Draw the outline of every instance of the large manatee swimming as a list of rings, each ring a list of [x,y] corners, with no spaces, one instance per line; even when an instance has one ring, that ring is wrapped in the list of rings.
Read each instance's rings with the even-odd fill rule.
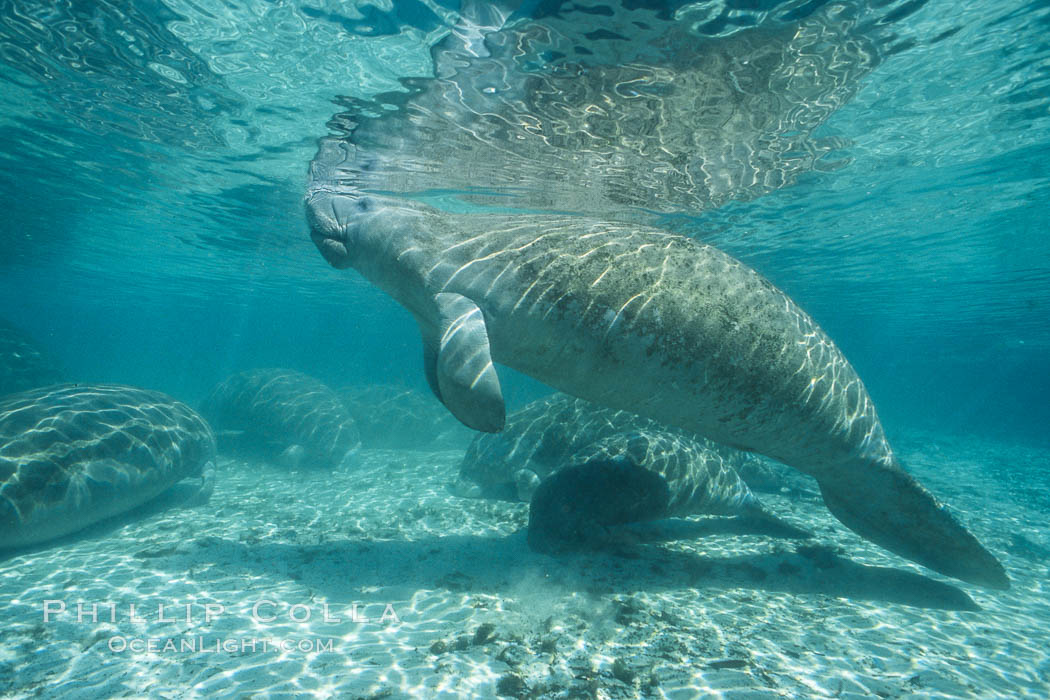
[[[324,138],[311,165],[306,208],[313,241],[332,266],[355,269],[413,313],[423,337],[425,372],[436,395],[465,424],[481,431],[500,431],[506,414],[494,362],[504,364],[569,394],[612,408],[627,410],[734,447],[770,456],[816,478],[828,508],[840,521],[865,538],[939,572],[976,584],[1004,588],[1010,584],[1002,566],[927,490],[902,469],[885,436],[868,392],[846,358],[812,318],[758,273],[718,249],[644,223],[582,213],[469,211],[423,203],[424,193],[404,188],[393,173],[398,157],[409,176],[433,167],[439,173],[490,173],[498,150],[480,142],[447,151],[440,167],[429,165],[412,150],[429,119],[440,119],[441,100],[455,91],[527,90],[536,83],[510,81],[503,72],[475,89],[439,72],[433,86],[415,97],[400,120],[373,119],[350,136]],[[464,29],[459,52],[474,69],[463,73],[476,83],[496,42]],[[616,104],[582,88],[583,104],[565,95],[567,115],[591,105],[595,114]],[[693,129],[695,124],[676,121],[682,112],[655,112],[664,116],[649,131]],[[737,129],[780,123],[763,112],[760,119],[738,119]],[[558,126],[541,123],[521,126],[522,133],[558,133]],[[790,108],[772,94],[752,109]],[[598,87],[623,88],[596,69]],[[384,127],[391,135],[382,149],[373,146]],[[482,122],[492,116],[474,104],[470,110]],[[459,143],[475,125],[458,123]],[[545,153],[539,146],[532,155],[541,168]],[[618,116],[614,111],[604,120],[615,129]],[[705,161],[704,167],[717,174],[718,161]],[[580,160],[581,178],[586,179],[587,160]],[[626,154],[634,142],[625,139],[620,147]],[[690,141],[671,139],[678,149]]]

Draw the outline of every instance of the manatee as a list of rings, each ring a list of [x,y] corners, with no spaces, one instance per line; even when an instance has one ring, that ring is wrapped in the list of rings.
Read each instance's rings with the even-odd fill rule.
[[[62,379],[62,374],[53,359],[40,347],[38,343],[15,326],[0,318],[0,396],[38,387],[59,383]]]
[[[791,494],[796,496],[817,497],[816,484],[807,476],[770,459],[764,458],[749,459],[737,467],[738,474],[752,491],[759,493]]]
[[[522,201],[514,211],[446,204],[400,175],[418,172],[478,174],[477,190],[516,191],[510,182],[487,180],[486,156],[521,132],[539,132],[528,155],[537,164],[545,164],[547,133],[544,123],[507,124],[494,132],[478,95],[493,94],[493,101],[528,101],[531,82],[495,71],[483,84],[476,68],[501,40],[498,30],[466,25],[454,34],[468,68],[460,76],[453,61],[407,98],[407,107],[370,117],[357,115],[358,127],[321,139],[310,169],[305,205],[311,236],[323,257],[336,268],[353,268],[407,309],[418,323],[423,341],[425,375],[436,396],[467,426],[490,433],[501,430],[507,417],[495,363],[501,363],[575,397],[641,415],[736,448],[766,455],[815,478],[829,511],[855,533],[897,554],[952,577],[996,589],[1010,586],[1004,567],[931,493],[903,468],[888,442],[867,389],[835,343],[792,299],[752,269],[718,249],[670,231],[642,216],[653,197],[647,192],[632,204],[637,216],[602,212],[563,198],[557,208]],[[621,122],[614,97],[599,103],[600,92],[624,87],[605,78],[589,81],[597,69],[579,72],[583,101],[567,92],[561,112],[596,119],[580,135]],[[413,149],[449,131],[434,95],[455,95],[457,90],[481,102],[466,110],[453,108],[456,134],[440,159],[418,158]],[[790,86],[753,85],[769,99],[753,102],[759,120],[739,119],[740,128],[768,123]],[[703,160],[696,175],[716,181],[722,171],[718,159]],[[670,156],[689,160],[689,140],[669,140]],[[700,129],[695,121],[653,122],[653,128]],[[589,183],[584,140],[574,168]],[[614,143],[630,164],[631,140]],[[849,37],[828,35],[829,43],[848,43]],[[774,177],[773,169],[748,176]]]
[[[690,455],[707,452],[735,473],[754,457],[750,455],[677,430],[625,411],[610,409],[561,393],[555,393],[532,402],[511,414],[501,432],[476,434],[460,463],[458,491],[464,493],[471,489],[467,484],[477,484],[480,496],[508,500],[530,501],[536,485],[561,469],[586,457],[597,458],[610,448],[603,446],[608,438],[618,438],[631,433],[663,437],[662,444],[667,448],[666,455]]]
[[[359,429],[363,447],[397,449],[461,449],[470,442],[473,433],[452,417],[444,407],[430,395],[402,387],[382,384],[342,387],[337,392]]]
[[[62,384],[17,393],[0,399],[0,549],[32,545],[66,535],[149,502],[187,478],[200,478],[198,498],[206,499],[213,486],[215,442],[210,426],[190,407],[160,392],[112,384]]]
[[[709,443],[704,444],[679,432],[666,431],[636,431],[609,437],[588,446],[573,455],[570,466],[609,463],[634,466],[658,475],[666,486],[667,500],[658,510],[641,514],[623,522],[697,513],[717,515],[733,515],[761,512],[758,501],[721,451]]]
[[[262,458],[289,468],[311,468],[330,469],[339,466],[360,447],[360,436],[356,425],[337,394],[323,383],[303,373],[284,369],[255,369],[234,374],[214,388],[202,405],[201,411],[219,435],[220,449],[245,456]]]
[[[741,516],[787,537],[809,537],[808,533],[787,524],[767,512],[736,473],[726,465],[718,452],[666,432],[651,433],[643,432],[607,438],[592,447],[598,454],[579,454],[567,465],[539,483],[531,497],[527,540],[531,549],[552,552],[588,547],[599,547],[615,539],[608,526],[693,514]]]
[[[624,411],[610,410],[564,394],[555,394],[533,402],[510,415],[502,433],[477,435],[462,460],[457,491],[466,496],[469,481],[477,484],[480,496],[530,502],[529,546],[540,551],[555,551],[604,544],[611,525],[693,514],[740,515],[772,525],[795,536],[802,533],[768,515],[734,469],[752,457]]]

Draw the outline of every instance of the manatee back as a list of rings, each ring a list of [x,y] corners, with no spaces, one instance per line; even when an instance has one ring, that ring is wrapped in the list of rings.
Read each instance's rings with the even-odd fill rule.
[[[0,534],[0,547],[22,546],[64,535],[149,501],[184,478],[198,476],[215,455],[215,439],[206,421],[188,406],[159,392],[118,385],[65,384],[18,393],[0,400]]]
[[[604,460],[629,462],[658,476],[667,484],[669,498],[665,515],[670,516],[694,514],[721,515],[735,515],[745,511],[757,501],[732,464],[721,452],[681,433],[658,430],[654,431],[637,431],[611,436],[577,452],[572,459],[572,464],[582,464]]]
[[[531,403],[508,416],[504,430],[499,433],[479,433],[471,443],[461,463],[460,479],[477,483],[486,496],[518,501],[517,474],[523,470],[535,473],[541,480],[567,465],[577,452],[596,442],[627,431],[658,428],[652,421],[627,412],[610,409],[561,393],[556,393]]]
[[[237,453],[263,457],[274,462],[291,447],[298,445],[302,450],[298,463],[305,467],[334,468],[360,446],[360,434],[352,418],[335,392],[318,380],[296,371],[279,369],[256,369],[235,374],[218,385],[202,405],[202,411],[221,434],[234,436],[235,440],[223,444]]]
[[[391,385],[373,385],[340,388],[337,393],[359,429],[363,447],[395,449],[461,449],[471,441],[474,432],[464,426],[435,398],[410,389]]]

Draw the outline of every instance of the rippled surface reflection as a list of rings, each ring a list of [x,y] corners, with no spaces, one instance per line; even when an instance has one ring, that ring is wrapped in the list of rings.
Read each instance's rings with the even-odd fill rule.
[[[895,377],[918,357],[963,369],[977,356],[1000,385],[1029,376],[1049,347],[1050,274],[1044,233],[1050,225],[1050,39],[1050,10],[1044,3],[916,1],[868,2],[527,2],[498,17],[476,15],[454,0],[385,3],[287,0],[243,0],[220,5],[170,0],[133,3],[9,0],[0,5],[0,193],[5,209],[0,231],[0,290],[8,307],[31,304],[30,319],[72,299],[110,314],[169,308],[174,299],[210,316],[218,304],[259,309],[310,304],[316,318],[335,318],[349,296],[364,319],[384,315],[365,286],[322,265],[307,237],[301,207],[306,165],[332,116],[335,134],[351,130],[379,156],[365,186],[412,195],[449,208],[512,207],[650,220],[722,247],[774,280],[845,344],[855,363]],[[465,14],[485,29],[463,39],[452,34]],[[929,366],[909,380],[923,381]]]
[[[436,79],[408,82],[412,92],[387,96],[391,114],[359,103],[335,123],[353,131],[353,141],[374,158],[358,176],[363,187],[419,196],[434,192],[461,192],[471,202],[636,217],[639,210],[696,213],[735,200],[749,200],[794,183],[802,173],[837,165],[823,156],[844,145],[841,140],[815,138],[812,132],[855,93],[861,80],[880,60],[873,40],[858,30],[859,12],[839,5],[799,21],[775,22],[716,38],[699,35],[685,22],[661,19],[656,12],[615,10],[603,5],[609,14],[578,10],[553,21],[549,18],[503,24],[501,15],[464,20],[435,51]],[[607,28],[624,24],[623,33]]]

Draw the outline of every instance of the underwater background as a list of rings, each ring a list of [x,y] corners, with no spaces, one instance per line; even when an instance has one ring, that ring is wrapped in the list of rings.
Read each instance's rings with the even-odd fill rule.
[[[770,586],[777,601],[737,600],[730,606],[674,598],[696,578],[623,573],[631,560],[572,568],[559,585],[574,596],[595,581],[619,581],[570,613],[585,621],[612,615],[593,640],[606,653],[583,691],[569,679],[541,690],[519,663],[490,654],[449,663],[404,657],[487,623],[464,598],[474,589],[500,602],[518,596],[540,607],[543,577],[528,558],[528,594],[483,574],[508,566],[499,544],[471,545],[473,533],[511,535],[524,524],[521,503],[504,519],[475,504],[462,519],[446,487],[463,452],[361,451],[360,462],[308,496],[288,499],[295,482],[225,465],[211,516],[190,515],[182,526],[220,550],[235,528],[253,531],[238,547],[263,546],[262,560],[280,561],[299,545],[334,564],[317,575],[310,593],[278,587],[294,602],[332,585],[332,600],[401,601],[430,621],[401,636],[384,629],[346,649],[380,648],[369,667],[377,672],[344,689],[340,660],[315,664],[301,653],[257,676],[243,675],[240,656],[220,675],[146,656],[109,675],[71,662],[88,633],[72,624],[39,645],[30,633],[55,572],[74,569],[58,549],[3,560],[4,606],[24,605],[0,642],[0,695],[81,693],[80,697],[205,695],[266,692],[345,697],[449,696],[551,694],[706,696],[732,690],[787,696],[842,694],[1044,697],[1050,690],[1045,589],[1050,537],[1045,527],[1050,459],[1050,4],[1038,1],[871,0],[861,1],[560,2],[537,0],[504,6],[512,19],[549,21],[583,50],[570,61],[543,48],[530,58],[538,66],[598,65],[637,46],[625,28],[640,17],[705,50],[734,52],[746,66],[749,36],[790,36],[800,25],[823,23],[863,58],[821,94],[819,79],[800,89],[817,108],[788,130],[801,150],[776,154],[801,165],[768,187],[746,186],[696,207],[641,203],[646,216],[735,256],[784,290],[832,336],[866,383],[890,438],[929,485],[959,510],[998,554],[1012,541],[1014,590],[982,600],[989,617],[928,619],[908,608],[872,622],[891,602],[865,591],[827,632],[882,631],[899,646],[865,640],[863,669],[853,665],[861,651],[838,649],[819,662],[784,656],[795,681],[762,679],[757,659],[788,644],[756,627],[759,618],[784,631],[826,596],[850,600],[850,585]],[[231,373],[259,367],[293,368],[333,386],[391,384],[426,392],[418,329],[408,313],[356,273],[330,268],[311,241],[303,210],[307,168],[321,136],[340,130],[337,114],[394,112],[433,75],[441,43],[472,4],[449,0],[346,2],[315,0],[138,1],[6,0],[0,14],[0,315],[39,342],[71,381],[120,383],[161,391],[195,407]],[[651,602],[654,640],[673,617],[716,609],[754,625],[708,650],[707,668],[728,678],[721,685],[679,673],[652,685],[607,648],[640,644],[609,630],[643,613],[620,600],[628,589],[662,593],[675,601]],[[481,559],[467,568],[456,548],[408,568],[411,546],[351,556],[300,539],[307,527],[358,536],[399,517],[389,494],[434,510],[418,526],[377,536],[383,542],[455,534]],[[501,367],[508,411],[520,408],[549,389]],[[528,636],[564,611],[551,602],[546,614],[526,614],[503,648],[540,649]],[[135,588],[134,575],[115,589],[83,587],[83,596],[187,597],[183,588]],[[432,163],[438,175],[420,187],[450,200],[489,183],[462,182]],[[316,502],[371,493],[354,523]],[[124,545],[82,552],[83,577],[112,565]],[[765,588],[726,564],[720,593]],[[817,43],[808,71],[833,74],[840,68]],[[58,671],[29,663],[33,651],[53,648]],[[248,579],[286,576],[291,569],[246,566]],[[733,643],[761,636],[743,668]],[[700,651],[674,647],[675,668],[688,668]],[[169,670],[161,687],[133,681],[161,667]],[[932,681],[914,661],[926,653],[939,659]],[[152,515],[161,532],[181,518],[176,510]],[[423,589],[443,591],[432,609],[412,596]],[[518,614],[491,603],[496,628]],[[153,563],[172,553],[159,546],[136,561]],[[654,42],[646,47],[672,60],[677,49]],[[849,666],[846,686],[823,682]],[[527,197],[533,182],[525,172],[515,186]],[[158,575],[177,580],[181,558]],[[871,561],[900,564],[871,546]],[[332,581],[376,590],[346,592]],[[227,557],[255,561],[239,548]],[[817,624],[798,633],[820,637]],[[988,629],[1010,630],[1004,642]],[[235,510],[248,497],[251,513]]]
[[[301,204],[306,168],[339,96],[367,99],[431,70],[429,48],[447,32],[456,8],[419,3],[359,4],[234,3],[206,9],[190,3],[19,3],[3,8],[1,183],[4,205],[0,293],[6,317],[46,343],[74,376],[144,385],[194,399],[232,369],[252,365],[294,366],[324,379],[420,382],[417,332],[409,316],[358,277],[327,268],[309,241]],[[1040,3],[911,3],[879,3],[871,33],[879,32],[880,64],[861,80],[857,94],[817,128],[841,145],[822,160],[846,164],[829,172],[807,172],[791,186],[748,203],[733,202],[695,217],[696,236],[743,260],[787,292],[830,333],[860,373],[887,423],[983,434],[1045,444],[1048,424],[1050,258],[1046,241],[1048,198],[1047,9]],[[717,35],[789,15],[798,3],[698,3],[694,12],[718,17],[696,31]]]

